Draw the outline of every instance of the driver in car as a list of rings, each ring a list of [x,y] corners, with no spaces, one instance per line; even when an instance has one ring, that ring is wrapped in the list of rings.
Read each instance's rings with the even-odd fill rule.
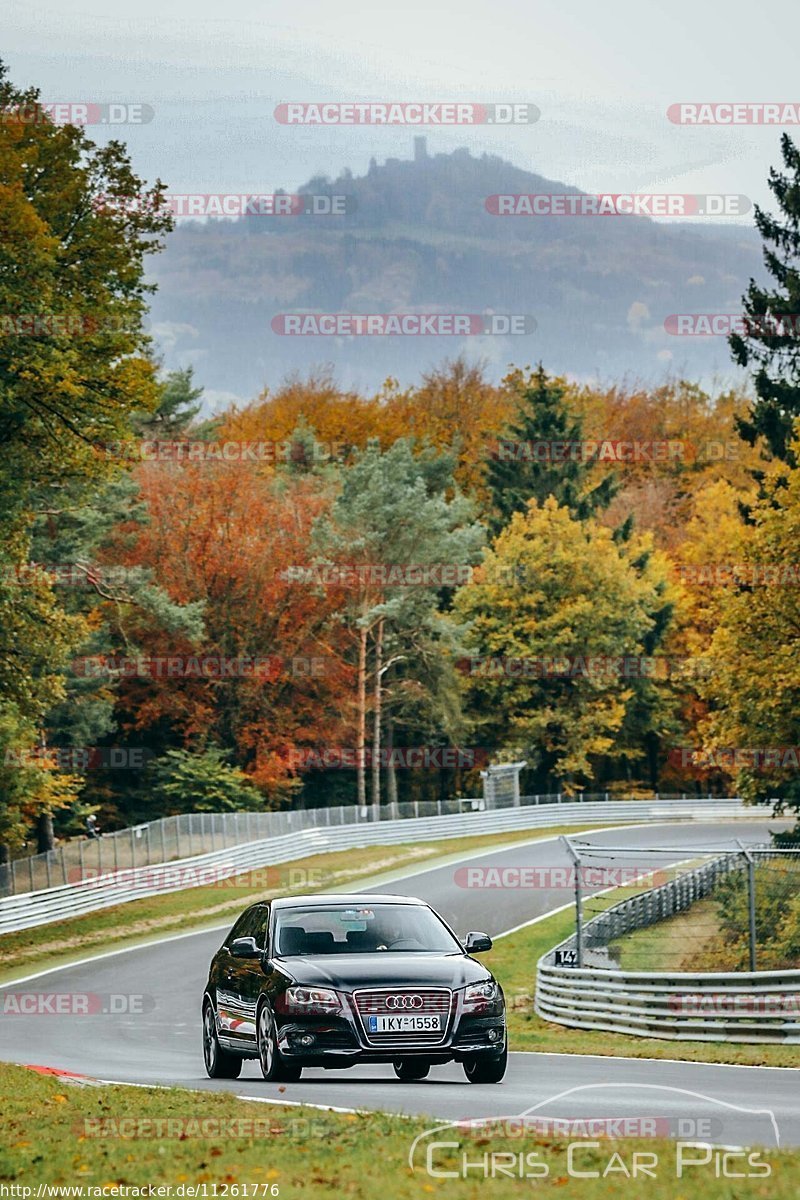
[[[409,930],[403,927],[401,921],[390,915],[384,922],[378,933],[376,948],[377,951],[393,950],[397,951],[404,950],[419,950],[424,948],[416,938],[408,936]]]

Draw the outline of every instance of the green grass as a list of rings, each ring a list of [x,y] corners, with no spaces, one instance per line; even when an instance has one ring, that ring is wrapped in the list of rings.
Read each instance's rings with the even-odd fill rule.
[[[497,940],[491,952],[480,956],[502,984],[508,1004],[509,1045],[511,1050],[679,1060],[784,1067],[800,1067],[800,1047],[789,1045],[754,1045],[726,1043],[686,1042],[572,1028],[545,1021],[534,1013],[532,1008],[536,981],[536,965],[540,957],[574,932],[574,913],[568,910]],[[619,901],[619,892],[604,898],[607,904]]]
[[[575,1168],[603,1173],[615,1153],[631,1168],[633,1153],[647,1154],[657,1177],[626,1180],[619,1170],[605,1178],[574,1178],[568,1174],[566,1139],[501,1136],[487,1131],[478,1137],[445,1128],[438,1136],[459,1146],[435,1153],[433,1168],[458,1172],[456,1178],[433,1177],[426,1172],[424,1154],[416,1156],[417,1169],[412,1171],[408,1159],[413,1139],[441,1122],[376,1113],[360,1115],[283,1107],[239,1100],[228,1093],[124,1087],[76,1087],[24,1068],[0,1065],[0,1089],[4,1098],[3,1146],[0,1150],[0,1181],[34,1189],[40,1184],[83,1187],[83,1196],[112,1195],[111,1188],[168,1185],[176,1197],[179,1189],[206,1185],[206,1197],[233,1197],[246,1195],[287,1199],[321,1197],[355,1200],[408,1200],[431,1195],[463,1200],[527,1196],[606,1200],[615,1193],[650,1200],[675,1200],[702,1195],[705,1200],[796,1200],[798,1185],[797,1155],[771,1150],[759,1152],[759,1161],[768,1163],[772,1175],[748,1180],[716,1179],[713,1163],[676,1179],[676,1144],[662,1139],[603,1140],[578,1154]],[[485,1178],[474,1166],[465,1179],[459,1173],[464,1156],[473,1165],[501,1151],[517,1156],[536,1153],[549,1172],[543,1179]],[[225,1123],[226,1128],[200,1130],[200,1121]],[[138,1138],[113,1135],[138,1130]],[[740,1158],[731,1169],[742,1170]]]
[[[686,971],[699,968],[693,966],[708,943],[719,937],[719,924],[716,904],[710,897],[695,902],[689,910],[644,929],[637,930],[610,944],[622,971]]]
[[[324,891],[381,875],[382,879],[418,866],[433,867],[450,858],[488,847],[542,839],[577,831],[577,826],[545,828],[399,845],[375,846],[317,855],[247,873],[217,883],[125,903],[68,920],[0,936],[0,980],[7,980],[24,973],[66,964],[92,952],[142,943],[159,937],[229,922],[249,904],[272,896]],[[582,828],[604,828],[588,825]]]

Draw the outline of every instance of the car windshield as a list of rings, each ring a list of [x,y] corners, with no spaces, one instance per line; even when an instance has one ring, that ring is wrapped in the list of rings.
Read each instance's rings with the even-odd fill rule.
[[[432,910],[422,905],[398,904],[373,904],[366,906],[340,906],[279,909],[276,916],[275,953],[281,957],[337,954],[403,952],[449,954],[463,952],[462,947]]]

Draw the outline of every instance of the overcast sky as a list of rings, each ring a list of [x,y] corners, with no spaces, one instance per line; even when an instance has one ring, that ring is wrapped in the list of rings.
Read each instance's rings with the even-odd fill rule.
[[[565,0],[465,0],[443,4],[409,0],[391,11],[352,0],[299,0],[291,4],[244,0],[226,4],[204,0],[61,0],[49,3],[1,0],[3,55],[17,84],[37,83],[45,100],[144,102],[156,110],[151,124],[119,127],[144,178],[162,177],[175,192],[259,191],[295,187],[317,172],[333,175],[346,166],[361,174],[372,155],[409,157],[414,130],[408,128],[286,127],[273,120],[274,107],[285,101],[402,100],[529,101],[543,114],[537,124],[507,128],[426,129],[430,152],[466,146],[475,152],[491,151],[551,178],[592,191],[668,191],[739,193],[766,202],[766,172],[778,159],[779,128],[681,127],[667,121],[666,106],[677,101],[800,101],[796,70],[800,11],[797,0],[772,0],[766,19],[746,0],[704,0],[691,6],[655,0]]]

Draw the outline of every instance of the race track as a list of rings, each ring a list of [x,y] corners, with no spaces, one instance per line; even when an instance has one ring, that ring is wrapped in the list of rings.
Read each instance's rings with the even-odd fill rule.
[[[725,1144],[800,1144],[800,1070],[724,1066],[639,1059],[512,1053],[507,1077],[500,1086],[468,1086],[460,1066],[435,1067],[426,1081],[400,1084],[390,1066],[357,1067],[347,1071],[306,1070],[301,1083],[280,1086],[262,1081],[257,1063],[247,1062],[238,1081],[210,1081],[204,1074],[200,1038],[200,1003],[211,956],[222,942],[223,929],[175,937],[136,949],[112,953],[3,986],[3,990],[145,997],[144,1012],[121,1014],[6,1016],[0,1024],[0,1059],[44,1065],[111,1081],[228,1090],[251,1098],[352,1108],[373,1108],[427,1114],[444,1120],[515,1115],[534,1109],[538,1117],[660,1117],[660,1128],[676,1136],[688,1136],[693,1124],[710,1140]],[[362,882],[359,890],[407,893],[429,900],[460,933],[475,929],[497,935],[570,902],[571,892],[561,889],[488,890],[458,886],[454,862],[373,884]],[[630,847],[631,854],[616,864],[646,867],[669,863],[667,855],[646,856],[643,846],[675,847],[674,860],[690,857],[697,848],[733,848],[738,837],[746,843],[764,842],[782,822],[759,820],[638,826],[590,833],[581,838],[596,844]],[[500,850],[490,848],[465,860],[472,866],[566,866],[570,860],[559,840],[539,840]],[[565,1028],[562,1041],[566,1050],[572,1033]]]

